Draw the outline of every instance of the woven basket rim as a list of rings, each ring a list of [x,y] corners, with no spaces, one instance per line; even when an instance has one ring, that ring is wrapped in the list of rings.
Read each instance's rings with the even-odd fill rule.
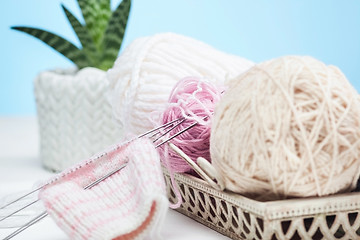
[[[354,211],[360,209],[360,192],[342,193],[320,197],[296,198],[291,199],[267,201],[258,201],[239,194],[234,193],[226,190],[224,191],[219,191],[211,187],[208,183],[201,179],[186,173],[174,173],[174,178],[179,181],[190,185],[194,188],[225,200],[243,209],[248,212],[258,216],[266,220],[272,220],[288,218],[309,216],[320,213],[335,213],[339,211]],[[169,171],[165,168],[163,168],[165,174],[169,176]]]

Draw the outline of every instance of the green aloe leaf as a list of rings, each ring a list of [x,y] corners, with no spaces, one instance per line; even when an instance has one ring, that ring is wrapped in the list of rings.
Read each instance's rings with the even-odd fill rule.
[[[41,29],[28,27],[18,26],[13,26],[12,29],[24,32],[42,41],[69,59],[77,65],[79,69],[83,68],[89,65],[88,59],[84,53],[78,48],[70,42],[63,38],[59,36]]]
[[[98,50],[101,50],[101,45],[103,40],[103,36],[106,29],[111,15],[110,0],[77,0],[80,7],[88,30]]]
[[[62,7],[69,21],[79,40],[80,41],[83,48],[83,52],[89,57],[91,61],[94,67],[97,63],[98,58],[97,54],[97,50],[92,38],[91,37],[87,28],[83,26],[73,14],[63,5],[62,6]]]
[[[116,10],[113,13],[109,21],[108,27],[105,32],[103,46],[103,54],[101,60],[101,64],[100,68],[106,70],[110,68],[113,64],[117,57],[122,43],[123,38],[127,24],[130,10],[131,6],[131,0],[123,0]]]

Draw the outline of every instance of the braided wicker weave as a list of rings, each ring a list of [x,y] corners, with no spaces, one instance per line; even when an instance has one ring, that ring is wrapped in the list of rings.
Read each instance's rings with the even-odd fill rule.
[[[43,72],[35,79],[34,84],[40,135],[40,157],[44,166],[49,169],[55,171],[60,171],[82,160],[91,156],[105,147],[117,141],[121,136],[121,132],[120,127],[116,125],[115,121],[112,116],[112,109],[106,98],[106,93],[108,89],[108,83],[106,79],[106,72],[100,70],[95,68],[86,68],[79,71],[55,71]]]
[[[262,202],[256,201],[233,193],[218,191],[212,188],[204,181],[194,177],[184,174],[175,174],[175,178],[183,199],[183,203],[177,211],[233,239],[295,240],[300,239],[360,239],[360,193],[354,193],[342,194],[325,197]],[[169,173],[164,169],[164,174],[167,185],[167,191],[170,201],[175,201],[175,196],[170,181]]]

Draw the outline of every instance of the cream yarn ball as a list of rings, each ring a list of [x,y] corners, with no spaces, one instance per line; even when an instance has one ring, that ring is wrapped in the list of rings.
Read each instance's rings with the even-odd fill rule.
[[[172,33],[163,33],[152,36],[139,38],[132,42],[123,52],[116,61],[112,69],[108,70],[108,77],[111,86],[110,101],[112,105],[114,115],[124,127],[128,131],[138,134],[142,133],[154,127],[154,123],[159,124],[159,119],[161,114],[150,114],[156,111],[160,112],[163,111],[171,91],[176,82],[187,76],[203,77],[218,83],[224,82],[226,78],[232,78],[247,70],[254,65],[251,61],[219,51],[208,45],[195,39]]]
[[[291,197],[321,196],[349,190],[355,188],[359,174],[360,156],[360,108],[356,91],[337,67],[329,66],[311,57],[287,56],[262,63],[252,68],[247,72],[232,80],[229,88],[216,108],[213,122],[211,140],[211,154],[213,165],[223,177],[227,189],[257,198],[269,199]]]

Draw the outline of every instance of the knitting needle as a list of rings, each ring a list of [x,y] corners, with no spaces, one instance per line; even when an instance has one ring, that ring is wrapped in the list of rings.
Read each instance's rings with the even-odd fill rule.
[[[180,117],[182,118],[179,118],[167,123],[155,128],[148,131],[138,136],[137,137],[137,138],[141,138],[162,128],[169,126],[174,123],[178,121],[183,121],[184,119],[184,117]],[[0,209],[3,209],[24,198],[38,191],[47,185],[48,184],[45,184],[39,187],[12,201],[0,207]]]
[[[168,130],[165,132],[160,136],[154,140],[153,139],[153,143],[154,143],[163,137],[168,133],[177,127],[185,121],[186,120],[185,118],[178,123],[173,126]]]
[[[172,129],[174,128],[172,123],[171,125],[169,125],[158,131],[153,133],[153,134],[148,137],[151,139],[152,139],[156,136],[162,133],[161,130],[166,130],[170,128]],[[181,123],[186,120],[184,119],[181,121]],[[179,124],[176,124],[177,127]],[[165,132],[163,135],[166,134]],[[154,139],[153,143],[155,141]]]
[[[0,208],[1,209],[3,209],[8,206],[26,197],[35,192],[40,190],[43,186],[37,188],[36,189],[31,191],[20,197],[8,203],[1,207]]]
[[[153,132],[165,127],[170,125],[173,124],[173,123],[184,119],[183,117],[181,118],[179,118],[167,123],[155,128],[148,131],[138,136],[137,138],[140,138],[145,136]]]
[[[39,215],[38,216],[27,223],[3,239],[4,240],[8,240],[12,238],[28,228],[38,222],[44,218],[48,215],[46,211],[45,211]]]
[[[8,240],[12,238],[28,228],[41,220],[47,216],[48,216],[48,213],[45,211],[39,215],[25,224],[9,235],[2,240]],[[122,169],[127,165],[128,161],[127,159],[127,163],[123,164],[118,168],[112,171],[93,182],[84,187],[84,190],[90,189],[102,181],[116,173]]]
[[[199,123],[195,121],[195,122],[182,130],[178,132],[164,141],[156,145],[155,148],[157,148],[173,139],[183,133],[187,131]],[[207,118],[209,117],[207,116],[206,116],[201,119],[203,120]]]
[[[21,211],[22,210],[23,210],[39,201],[39,199],[36,200],[15,211],[4,217],[0,219],[0,222],[8,218]]]
[[[110,172],[104,176],[100,178],[95,181],[84,187],[84,190],[90,189],[91,188],[98,184],[102,181],[113,175],[125,167],[129,161],[127,158],[126,163],[123,164],[118,168]]]

